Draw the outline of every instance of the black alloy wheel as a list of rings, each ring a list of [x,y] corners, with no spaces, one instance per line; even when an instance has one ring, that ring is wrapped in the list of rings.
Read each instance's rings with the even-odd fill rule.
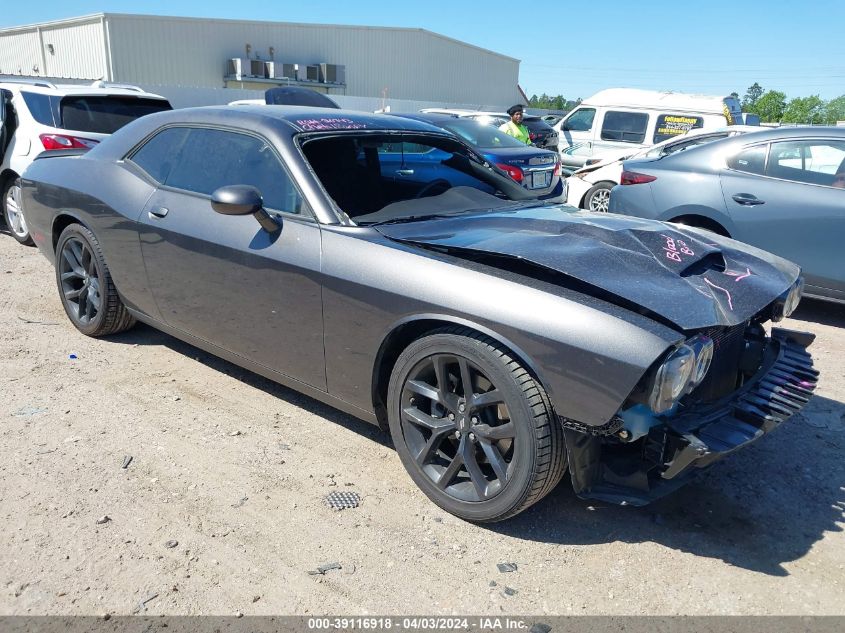
[[[416,341],[399,357],[391,381],[389,400],[391,433],[403,463],[415,481],[434,502],[453,514],[472,521],[496,521],[512,516],[538,501],[558,483],[565,468],[565,452],[561,428],[541,387],[520,364],[491,340],[465,328],[450,328]]]
[[[56,279],[64,309],[74,326],[88,336],[102,336],[126,330],[134,325],[135,321],[125,308],[115,288],[100,249],[99,243],[93,233],[85,227],[77,224],[70,224],[62,233],[58,242],[56,254]]]

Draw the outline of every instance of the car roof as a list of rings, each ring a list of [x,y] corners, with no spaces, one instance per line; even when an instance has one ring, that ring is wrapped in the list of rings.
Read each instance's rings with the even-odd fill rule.
[[[188,108],[174,111],[177,115],[181,112],[183,116],[201,116],[205,112],[211,113],[233,111],[259,117],[278,120],[284,122],[295,132],[317,132],[371,130],[402,130],[426,132],[440,132],[439,128],[427,124],[421,120],[414,120],[392,115],[339,109],[301,106],[283,106],[255,104],[246,104],[237,106],[212,106],[196,108]]]
[[[709,159],[703,157],[733,152],[748,146],[773,141],[828,138],[845,139],[845,128],[832,126],[805,126],[796,127],[760,128],[760,130],[716,140],[694,147],[682,152],[677,152],[664,157],[658,160],[674,164],[678,162],[704,166],[709,163]],[[629,160],[625,160],[625,165],[652,163],[655,159],[642,156],[635,156]]]
[[[783,126],[771,128],[764,126],[759,127],[759,132],[755,131],[752,138],[756,141],[784,138],[786,139],[793,138],[828,136],[845,137],[845,127],[831,126],[814,126],[802,125],[804,126],[788,127]]]
[[[440,136],[459,141],[453,134],[430,123],[397,116],[339,109],[298,106],[257,104],[259,105],[224,105],[182,108],[150,114],[139,118],[120,129],[85,155],[90,158],[112,160],[121,158],[146,137],[166,127],[190,126],[234,128],[250,130],[283,144],[291,143],[294,137],[301,134],[329,135],[335,133],[359,132],[363,133],[404,132]]]
[[[0,87],[14,91],[23,91],[40,94],[63,96],[126,96],[166,100],[163,96],[153,93],[146,92],[139,87],[123,84],[109,84],[101,82],[95,82],[89,85],[83,84],[55,84],[45,81],[17,81],[13,79],[0,80]]]

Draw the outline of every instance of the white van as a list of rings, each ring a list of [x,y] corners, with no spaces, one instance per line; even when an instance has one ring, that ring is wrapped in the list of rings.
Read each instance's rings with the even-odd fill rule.
[[[740,102],[732,96],[724,97],[618,88],[600,91],[580,104],[553,127],[558,131],[562,166],[571,171],[596,160],[611,158],[641,148],[648,147],[694,128],[712,129],[742,122]]]

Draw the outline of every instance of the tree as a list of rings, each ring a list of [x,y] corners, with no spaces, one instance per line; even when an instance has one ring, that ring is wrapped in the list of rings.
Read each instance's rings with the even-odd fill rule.
[[[783,113],[782,122],[787,123],[814,124],[820,124],[824,123],[826,118],[825,107],[825,103],[816,95],[812,96],[803,98],[798,97],[791,100]]]
[[[761,96],[755,103],[753,107],[749,107],[746,111],[759,115],[762,122],[776,123],[781,121],[786,107],[786,94],[772,89]]]
[[[845,121],[845,95],[842,95],[828,102],[826,108],[826,118],[825,122],[828,124],[833,125],[838,121]]]
[[[763,88],[756,82],[749,87],[742,101],[742,106],[744,111],[753,112],[752,107],[753,109],[759,99],[763,96],[764,92]]]
[[[731,92],[729,96],[735,99],[739,100],[739,95],[738,93],[734,91],[735,92]]]

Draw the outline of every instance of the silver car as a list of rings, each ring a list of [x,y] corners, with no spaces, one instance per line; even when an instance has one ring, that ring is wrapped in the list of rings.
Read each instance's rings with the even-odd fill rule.
[[[661,158],[625,161],[620,185],[612,188],[609,212],[681,223],[704,228],[769,251],[798,263],[804,269],[807,295],[845,303],[845,259],[842,254],[842,243],[845,238],[845,128],[823,127],[775,128],[746,136],[718,141]]]

